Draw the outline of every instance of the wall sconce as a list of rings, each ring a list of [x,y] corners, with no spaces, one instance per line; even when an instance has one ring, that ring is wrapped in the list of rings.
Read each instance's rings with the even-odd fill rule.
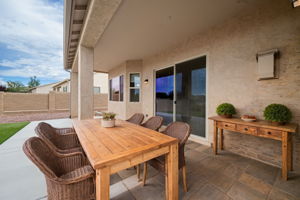
[[[145,84],[148,84],[149,82],[148,78],[147,80],[146,78],[144,81]]]

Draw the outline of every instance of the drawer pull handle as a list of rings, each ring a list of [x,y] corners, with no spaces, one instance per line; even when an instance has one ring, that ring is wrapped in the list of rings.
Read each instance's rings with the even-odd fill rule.
[[[245,131],[248,131],[248,128],[244,128]]]
[[[228,127],[227,123],[226,125],[225,123],[225,127]]]
[[[266,133],[270,135],[272,133],[269,131]]]

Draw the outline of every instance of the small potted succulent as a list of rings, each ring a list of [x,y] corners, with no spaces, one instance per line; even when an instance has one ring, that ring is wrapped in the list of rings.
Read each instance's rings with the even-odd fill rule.
[[[292,114],[290,110],[284,105],[280,104],[271,104],[267,106],[264,111],[264,116],[265,120],[269,121],[277,125],[282,125],[291,121],[292,117]]]
[[[116,114],[111,112],[103,112],[102,114],[102,118],[101,123],[102,127],[108,128],[116,126],[115,125],[115,118]]]
[[[232,115],[236,114],[235,108],[232,104],[228,103],[223,103],[221,104],[217,107],[216,112],[219,116],[226,118],[231,118],[232,116]]]

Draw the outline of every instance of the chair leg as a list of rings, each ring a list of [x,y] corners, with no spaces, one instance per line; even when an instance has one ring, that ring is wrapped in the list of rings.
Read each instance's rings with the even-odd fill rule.
[[[137,176],[139,182],[140,180],[140,165],[139,163],[136,167],[137,172]]]
[[[183,182],[184,192],[185,192],[189,191],[187,189],[186,174],[186,168],[185,164],[182,168],[182,174]]]
[[[144,165],[143,177],[143,181],[142,185],[143,187],[146,183],[147,170],[148,166],[147,168],[147,162],[145,162]]]

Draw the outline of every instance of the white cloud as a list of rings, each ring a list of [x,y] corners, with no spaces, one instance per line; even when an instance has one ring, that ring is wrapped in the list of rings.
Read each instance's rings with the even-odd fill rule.
[[[0,43],[4,44],[8,49],[16,51],[16,55],[19,54],[22,56],[16,56],[15,59],[10,59],[0,60],[0,66],[8,67],[0,71],[0,76],[14,76],[27,77],[35,75],[38,77],[55,79],[59,80],[68,77],[68,74],[63,69],[63,3],[55,3],[44,0],[10,0],[8,1],[0,1]]]

